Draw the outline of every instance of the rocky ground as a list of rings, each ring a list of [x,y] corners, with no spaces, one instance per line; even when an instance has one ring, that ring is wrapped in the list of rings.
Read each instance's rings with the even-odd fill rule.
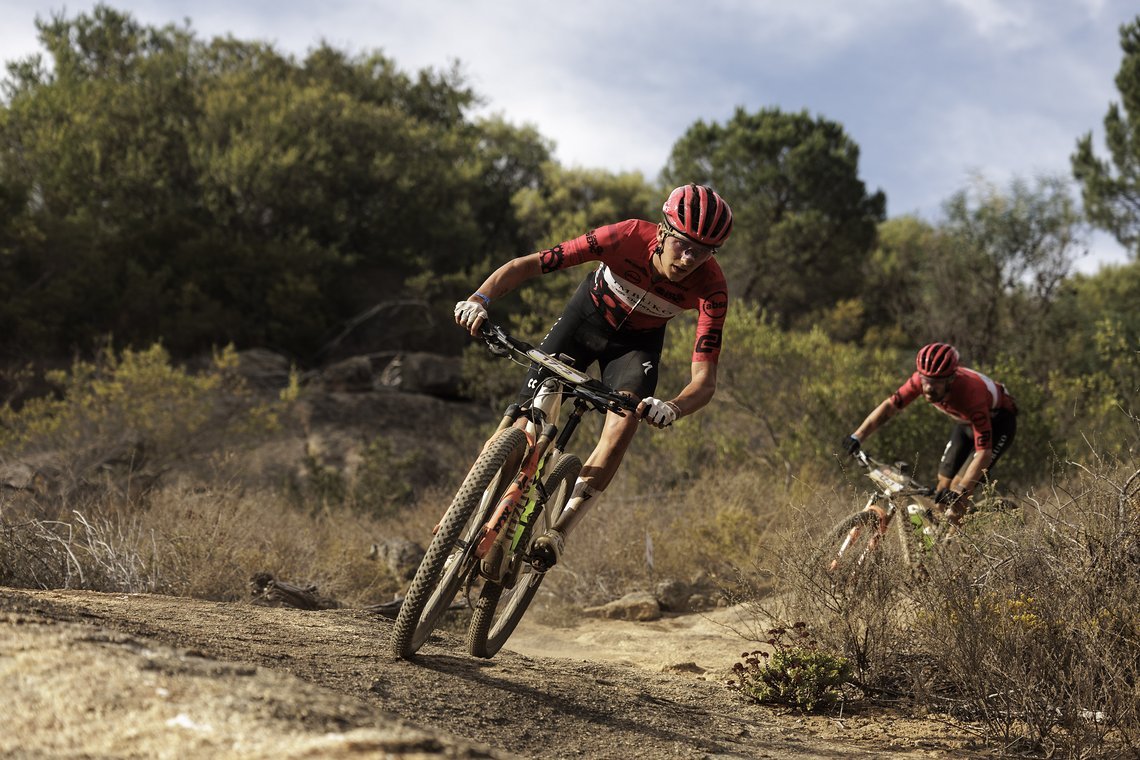
[[[849,707],[830,716],[808,716],[748,703],[722,685],[728,670],[748,644],[735,633],[732,609],[640,623],[591,618],[572,628],[552,628],[525,621],[504,651],[488,662],[467,656],[457,635],[434,637],[412,662],[387,655],[388,618],[358,609],[311,611],[157,596],[0,589],[0,691],[5,725],[0,734],[0,755],[15,757],[169,757],[630,758],[828,758],[869,757],[930,758],[975,756],[971,731],[942,720],[912,720],[875,707]]]

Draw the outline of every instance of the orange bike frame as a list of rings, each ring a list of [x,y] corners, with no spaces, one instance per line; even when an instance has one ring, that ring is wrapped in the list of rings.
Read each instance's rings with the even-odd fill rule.
[[[495,510],[483,529],[483,534],[476,548],[475,556],[480,559],[484,558],[511,517],[525,500],[537,472],[541,453],[535,443],[533,436],[528,432],[529,453],[513,483],[500,500]]]

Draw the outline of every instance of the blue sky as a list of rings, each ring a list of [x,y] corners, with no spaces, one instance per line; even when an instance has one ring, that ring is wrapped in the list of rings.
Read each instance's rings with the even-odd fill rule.
[[[1118,27],[1140,14],[1140,6],[1118,0],[708,0],[699,4],[669,0],[580,0],[570,3],[535,0],[327,0],[323,1],[120,0],[109,4],[152,26],[188,21],[200,39],[224,34],[273,42],[279,50],[301,56],[321,40],[354,53],[379,49],[405,70],[447,67],[457,60],[468,82],[485,98],[484,113],[499,113],[514,124],[530,123],[556,143],[556,155],[564,164],[657,176],[675,140],[696,120],[725,121],[736,107],[803,111],[841,123],[861,149],[860,174],[870,189],[886,192],[890,217],[911,213],[936,221],[944,201],[978,174],[1003,187],[1015,176],[1031,179],[1040,173],[1070,176],[1069,159],[1078,137],[1091,130],[1098,153],[1104,157],[1103,119],[1110,102],[1120,101],[1113,80],[1121,62]],[[7,61],[39,51],[33,20],[64,10],[72,17],[95,4],[38,0],[0,0],[0,58]],[[1087,241],[1091,253],[1076,264],[1081,272],[1126,259],[1125,251],[1107,235],[1095,234]]]

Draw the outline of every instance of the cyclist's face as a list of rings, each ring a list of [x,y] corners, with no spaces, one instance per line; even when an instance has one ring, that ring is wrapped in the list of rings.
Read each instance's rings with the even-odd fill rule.
[[[947,378],[934,378],[925,376],[921,376],[921,385],[923,394],[926,399],[931,402],[937,402],[944,399],[953,380],[953,377]]]
[[[715,254],[717,249],[699,244],[669,229],[663,229],[662,234],[662,252],[659,263],[660,273],[671,281],[676,282],[683,280]]]

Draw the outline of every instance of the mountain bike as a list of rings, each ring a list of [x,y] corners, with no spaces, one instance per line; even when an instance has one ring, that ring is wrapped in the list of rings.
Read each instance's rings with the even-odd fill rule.
[[[438,525],[401,605],[389,643],[394,656],[407,659],[419,650],[461,591],[467,599],[482,582],[465,641],[469,652],[478,657],[493,658],[515,629],[543,581],[545,572],[533,564],[533,541],[553,525],[567,501],[582,466],[580,459],[566,450],[586,412],[634,413],[639,401],[620,394],[570,365],[566,356],[552,356],[512,336],[497,325],[485,324],[480,333],[492,354],[527,366],[538,365],[548,373],[529,402],[509,404],[497,429],[478,456]],[[572,400],[574,405],[564,426],[557,426],[564,403]],[[515,424],[525,418],[525,429]]]
[[[860,450],[854,454],[854,459],[865,471],[865,475],[875,486],[864,508],[842,520],[828,532],[817,553],[817,559],[829,575],[837,579],[856,575],[863,566],[884,553],[883,544],[892,521],[896,524],[901,561],[915,569],[928,556],[946,533],[950,521],[941,519],[935,512],[932,489],[917,482],[908,473],[906,463],[887,464],[879,461]]]

